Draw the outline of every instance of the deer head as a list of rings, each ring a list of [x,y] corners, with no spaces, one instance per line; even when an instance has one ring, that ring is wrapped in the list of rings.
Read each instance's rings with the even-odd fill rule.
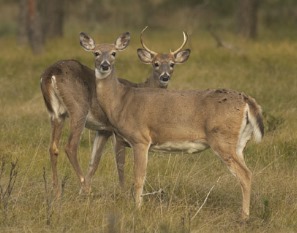
[[[140,41],[143,48],[139,48],[137,51],[139,59],[144,63],[146,64],[150,64],[153,66],[153,70],[154,74],[153,74],[163,86],[163,87],[167,87],[169,81],[173,72],[175,64],[179,64],[183,63],[188,60],[191,51],[188,49],[182,50],[182,49],[185,45],[188,39],[188,36],[184,31],[183,34],[184,39],[182,44],[179,48],[174,51],[169,50],[171,51],[168,53],[164,54],[155,52],[150,49],[144,44],[142,36],[143,36],[143,32],[148,28],[146,26],[142,31],[140,37]]]
[[[118,51],[122,51],[123,50],[129,45],[130,39],[130,33],[126,32],[119,36],[116,40],[114,44],[96,44],[94,40],[85,33],[81,31],[80,36],[80,43],[81,45],[85,50],[93,53],[95,57],[95,65],[96,69],[95,70],[97,79],[98,78],[102,78],[102,79],[106,77],[113,71],[113,67],[115,62],[115,58]]]

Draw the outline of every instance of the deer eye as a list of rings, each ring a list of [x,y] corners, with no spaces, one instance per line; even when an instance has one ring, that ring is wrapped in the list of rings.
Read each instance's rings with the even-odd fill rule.
[[[96,57],[100,56],[100,53],[98,52],[94,52],[94,56]]]
[[[116,56],[116,52],[112,52],[111,54],[114,58]]]
[[[158,62],[155,62],[154,65],[157,69],[160,65]]]
[[[173,63],[168,64],[170,65],[170,68],[174,68],[175,64],[176,63],[171,62]]]

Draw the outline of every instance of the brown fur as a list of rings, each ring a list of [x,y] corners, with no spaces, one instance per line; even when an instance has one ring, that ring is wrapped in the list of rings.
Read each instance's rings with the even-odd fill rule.
[[[249,212],[251,189],[251,181],[252,173],[245,164],[242,150],[254,132],[260,131],[263,137],[261,108],[252,98],[236,91],[223,89],[199,91],[172,91],[152,88],[138,89],[121,84],[115,76],[114,61],[103,53],[95,58],[97,97],[101,107],[111,124],[117,136],[122,138],[130,144],[134,155],[134,182],[136,206],[140,207],[142,202],[142,194],[146,173],[149,149],[199,152],[209,147],[218,155],[240,182],[242,190],[242,217],[246,220],[249,216]],[[94,51],[101,45],[89,46],[95,44],[93,39],[81,33],[82,46],[89,51]],[[124,33],[115,44],[121,48],[125,46],[127,38]],[[102,65],[108,61],[108,69],[103,70]],[[253,125],[255,121],[259,123]]]

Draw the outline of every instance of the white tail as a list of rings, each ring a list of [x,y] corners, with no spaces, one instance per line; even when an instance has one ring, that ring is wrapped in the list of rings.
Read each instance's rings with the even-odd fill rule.
[[[41,89],[46,106],[49,113],[52,129],[50,146],[49,150],[53,177],[53,183],[54,191],[59,195],[60,189],[58,183],[57,164],[57,160],[59,153],[59,142],[65,119],[69,117],[70,121],[70,132],[68,141],[65,151],[78,177],[81,184],[81,191],[89,191],[91,180],[99,164],[103,149],[108,139],[112,134],[112,129],[105,114],[98,103],[95,88],[95,71],[83,65],[79,62],[75,60],[61,60],[50,66],[45,70],[41,76]],[[156,53],[153,57],[154,62],[162,63],[162,67],[155,67],[153,64],[152,73],[144,83],[133,83],[127,80],[119,79],[120,82],[128,86],[138,87],[167,88],[173,69],[171,66],[174,61],[171,54],[162,54]],[[89,168],[86,176],[84,176],[77,159],[78,148],[82,132],[84,127],[96,131],[96,136],[94,140],[92,153]],[[115,142],[115,149],[119,179],[122,186],[124,183],[124,175],[125,149],[126,143],[119,140]],[[110,61],[111,57],[114,61],[114,56],[118,49],[115,44],[104,44],[96,47],[94,51],[95,56],[99,53],[105,53]],[[130,35],[126,33],[126,47],[129,43]],[[162,74],[168,72],[169,77],[167,80]],[[183,61],[186,61],[191,51],[187,50],[187,55]],[[89,46],[97,46],[94,44]]]
[[[243,198],[242,207],[243,218],[248,218],[249,214],[251,187],[251,172],[247,167],[244,161],[243,150],[254,131],[259,139],[264,133],[260,106],[256,103],[254,99],[242,93],[226,89],[198,91],[171,91],[160,89],[138,89],[121,84],[115,76],[115,69],[112,60],[108,60],[103,53],[95,57],[95,65],[97,96],[99,103],[111,124],[116,135],[126,141],[132,148],[134,156],[135,196],[137,207],[142,204],[142,194],[148,158],[149,149],[169,151],[183,151],[194,153],[210,148],[219,156],[229,169],[238,179],[241,185]],[[85,34],[81,34],[82,46],[88,51],[94,52],[96,48],[89,46],[95,44],[94,40]],[[118,45],[125,44],[125,38],[119,38],[115,44]]]

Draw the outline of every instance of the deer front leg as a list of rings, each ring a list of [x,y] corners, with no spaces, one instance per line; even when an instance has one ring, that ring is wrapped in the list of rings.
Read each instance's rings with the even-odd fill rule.
[[[134,184],[135,198],[136,208],[140,208],[142,204],[142,195],[144,183],[145,181],[147,164],[148,160],[148,151],[149,145],[142,144],[138,144],[131,147],[133,148],[134,158]]]
[[[113,144],[114,146],[115,155],[117,168],[119,180],[120,185],[123,189],[125,181],[124,175],[125,157],[125,149],[126,145],[124,141],[120,138],[115,135],[114,138]]]
[[[85,180],[83,173],[77,159],[78,148],[80,140],[81,135],[84,128],[84,121],[82,120],[77,121],[73,118],[70,123],[70,134],[68,140],[68,142],[65,148],[65,151],[69,160],[77,175],[79,179],[81,186],[84,186]]]
[[[96,171],[98,167],[102,154],[102,153],[107,142],[109,137],[111,136],[111,133],[107,132],[105,132],[97,131],[96,134],[93,145],[92,152],[90,160],[89,166],[86,177],[85,178],[85,184],[83,188],[82,186],[80,193],[90,193],[91,189],[91,182],[92,178]]]

